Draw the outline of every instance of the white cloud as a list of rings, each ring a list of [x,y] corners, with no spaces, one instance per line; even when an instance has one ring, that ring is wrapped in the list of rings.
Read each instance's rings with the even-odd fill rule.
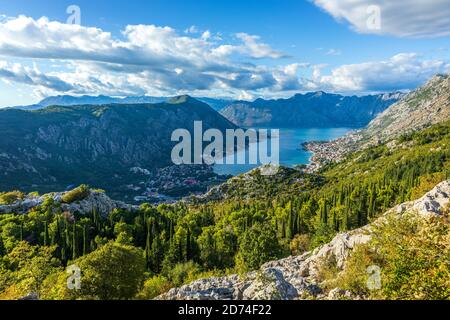
[[[128,25],[123,32],[125,39],[116,39],[110,33],[97,28],[91,28],[75,25],[69,25],[54,21],[50,21],[44,17],[37,20],[23,16],[0,24],[0,54],[18,57],[77,60],[81,60],[132,65],[157,65],[191,61],[195,64],[207,64],[216,65],[214,51],[219,48],[215,43],[207,41],[211,36],[211,32],[205,32],[202,39],[179,35],[175,30],[169,27],[160,27],[152,25]],[[237,46],[228,45],[232,48],[228,53],[238,53],[247,58],[280,58],[282,54],[272,49],[269,45],[258,42],[259,37],[243,34],[239,34],[245,44]]]
[[[246,91],[242,91],[238,97],[237,99],[243,101],[252,101],[254,100],[254,96],[250,93]]]
[[[71,84],[66,82],[60,78],[56,76],[50,75],[46,75],[42,73],[36,68],[24,67],[20,64],[17,63],[13,64],[8,63],[4,61],[0,61],[0,76],[3,80],[27,84],[27,85],[43,87],[57,92],[64,92],[73,90],[74,88]]]
[[[115,38],[110,33],[98,28],[91,28],[51,21],[44,17],[37,20],[22,16],[0,23],[0,54],[16,58],[24,58],[65,61],[76,71],[77,77],[86,80],[105,78],[104,74],[109,73],[111,78],[122,83],[119,79],[144,79],[159,89],[168,91],[213,89],[224,84],[236,89],[257,89],[273,85],[274,80],[270,70],[259,69],[251,63],[251,59],[277,59],[284,56],[261,41],[259,37],[245,34],[238,34],[243,44],[233,45],[224,43],[216,44],[221,40],[219,35],[214,35],[209,31],[205,31],[199,38],[179,35],[176,30],[169,27],[160,27],[152,25],[128,25],[122,33],[123,38]],[[110,81],[107,84],[101,81],[107,88],[118,84]],[[198,32],[198,28],[190,27],[188,33]],[[238,73],[238,76],[231,80],[229,75]],[[79,71],[84,65],[90,68],[83,68],[83,74]],[[98,83],[90,86],[96,88]]]
[[[244,33],[239,33],[235,35],[238,39],[243,40],[244,46],[239,47],[239,51],[243,54],[246,54],[254,58],[269,58],[278,59],[286,56],[282,53],[273,49],[267,44],[259,42],[260,38],[259,36],[251,35]]]
[[[384,34],[402,37],[437,37],[450,35],[450,4],[448,0],[335,0],[331,1],[327,0],[310,0],[337,19],[348,22],[357,31],[363,33]]]
[[[310,67],[310,65],[306,63],[295,63],[280,68],[273,73],[275,78],[277,82],[276,89],[278,91],[294,91],[303,90],[304,88],[300,81],[298,73],[300,69],[306,69]]]
[[[191,26],[184,31],[185,33],[190,34],[195,34],[200,32],[197,26],[193,25]]]
[[[412,53],[403,53],[394,56],[384,61],[376,61],[357,64],[344,65],[332,70],[330,75],[321,76],[316,72],[316,84],[324,88],[330,88],[335,91],[344,92],[353,92],[390,91],[410,89],[414,88],[420,85],[437,73],[446,73],[450,72],[450,63],[439,60],[422,60],[419,55]]]
[[[211,38],[211,33],[208,29],[207,31],[203,32],[201,37],[203,40],[207,40]]]
[[[415,54],[400,54],[384,60],[357,64],[344,65],[325,72],[327,64],[291,63],[284,65],[265,64],[261,59],[278,59],[285,56],[260,40],[258,36],[241,33],[235,36],[240,42],[231,44],[220,40],[210,32],[195,35],[179,34],[174,28],[149,25],[139,25],[127,26],[118,39],[102,29],[63,24],[43,18],[36,20],[22,16],[0,22],[0,55],[6,56],[9,62],[0,62],[0,78],[6,81],[24,84],[43,95],[58,94],[101,94],[118,96],[131,95],[170,95],[185,94],[217,96],[231,95],[235,97],[288,94],[301,91],[319,90],[346,93],[389,91],[414,88],[436,73],[450,72],[449,63],[442,60],[426,60]]]
[[[334,56],[338,56],[342,54],[341,50],[332,48],[330,49],[326,52],[326,55]]]

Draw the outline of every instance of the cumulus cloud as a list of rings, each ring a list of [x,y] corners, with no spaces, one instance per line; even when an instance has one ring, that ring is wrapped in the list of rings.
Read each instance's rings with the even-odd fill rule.
[[[362,33],[385,34],[403,37],[437,37],[450,35],[450,6],[448,0],[353,0],[311,0],[315,4],[330,14],[336,19],[350,23],[355,30]]]
[[[332,70],[331,75],[320,76],[320,70],[316,77],[316,81],[317,85],[337,91],[346,92],[352,92],[389,91],[411,89],[416,87],[422,84],[434,75],[438,73],[446,73],[450,72],[450,63],[439,60],[422,60],[419,55],[412,53],[403,53],[394,56],[384,61],[378,61],[356,64],[344,65]]]
[[[135,65],[173,65],[177,63],[188,63],[200,65],[217,65],[214,54],[219,47],[215,47],[215,43],[206,41],[212,36],[208,30],[200,38],[181,36],[173,29],[169,27],[160,27],[152,25],[128,25],[123,32],[125,39],[115,39],[110,33],[97,28],[65,24],[54,21],[50,21],[44,17],[37,20],[23,16],[0,23],[0,54],[7,55],[34,58],[45,58],[79,60]],[[245,34],[238,34],[237,37],[243,41],[242,45],[235,46],[229,45],[230,49],[227,53],[240,53],[243,57],[256,58],[280,58],[282,54],[272,49],[269,45],[259,42],[259,37]]]
[[[128,25],[122,32],[122,38],[115,38],[110,33],[98,28],[70,25],[50,20],[44,17],[36,20],[25,16],[20,16],[0,23],[0,54],[5,56],[47,60],[52,59],[65,61],[70,64],[77,66],[75,71],[78,77],[84,80],[95,78],[107,87],[114,83],[101,81],[105,72],[110,73],[112,78],[120,83],[130,79],[138,83],[149,81],[154,88],[169,91],[192,90],[205,90],[225,85],[235,89],[254,90],[273,85],[275,81],[270,70],[263,70],[252,64],[251,59],[278,59],[285,56],[262,42],[259,37],[242,33],[235,35],[241,42],[235,45],[215,43],[221,38],[206,30],[197,37],[191,34],[200,32],[195,26],[185,30],[190,36],[178,34],[176,30],[169,27],[160,27],[152,25]],[[90,68],[82,68],[83,65]],[[68,78],[67,73],[63,77]]]
[[[318,90],[346,93],[390,91],[415,88],[434,74],[450,71],[448,62],[441,60],[426,60],[417,54],[405,53],[383,60],[337,67],[325,73],[327,66],[323,64],[291,63],[286,65],[274,63],[266,64],[263,58],[277,61],[286,56],[262,41],[260,37],[243,33],[237,34],[232,44],[223,41],[209,31],[202,32],[196,29],[180,35],[174,28],[149,25],[128,25],[118,38],[103,29],[64,24],[43,18],[37,20],[23,16],[0,21],[0,53],[10,62],[0,62],[0,78],[5,81],[26,84],[45,94],[101,94],[118,96],[133,95],[173,95],[182,94],[231,96],[246,98],[264,95],[290,94],[295,92]],[[47,71],[49,63],[65,67],[50,68],[51,72]],[[19,57],[22,64],[13,62]]]
[[[21,83],[33,86],[38,86],[53,90],[57,92],[65,92],[72,91],[74,87],[60,78],[56,76],[42,74],[37,68],[24,67],[19,64],[10,64],[4,61],[0,61],[0,78],[5,80],[14,82]]]
[[[246,33],[237,33],[237,38],[243,41],[244,45],[237,48],[240,53],[248,55],[254,58],[269,58],[278,59],[286,56],[284,54],[271,48],[268,44],[262,43],[260,41],[260,37],[258,36],[250,35]]]
[[[303,63],[295,63],[283,67],[278,69],[274,71],[274,77],[277,82],[276,87],[277,91],[292,91],[303,90],[304,87],[299,78],[298,74],[299,70],[309,68],[311,64]]]

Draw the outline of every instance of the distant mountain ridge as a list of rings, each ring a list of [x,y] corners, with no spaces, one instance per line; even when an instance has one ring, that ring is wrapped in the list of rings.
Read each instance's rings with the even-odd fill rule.
[[[303,94],[298,94],[288,99],[269,100],[259,99],[252,102],[239,101],[221,110],[220,113],[225,117],[239,126],[297,127],[306,128],[319,127],[363,127],[367,124],[379,114],[403,97],[404,93],[396,93],[365,96],[360,97],[356,96],[344,96],[336,94],[331,94],[320,91]]]
[[[85,95],[81,96],[60,95],[48,97],[36,104],[25,106],[12,107],[15,109],[26,110],[38,110],[50,106],[64,106],[87,105],[121,104],[147,104],[162,103],[172,99],[169,97],[139,96],[117,97],[112,97],[103,95],[95,96],[91,96]],[[220,99],[202,97],[196,99],[209,105],[216,111],[221,109],[232,103],[232,100]]]
[[[259,98],[252,102],[231,100],[227,99],[202,97],[196,99],[205,103],[215,110],[220,112],[224,117],[239,126],[298,127],[363,127],[392,104],[406,95],[400,92],[359,97],[325,93],[321,91],[295,95],[289,99],[267,100]],[[22,110],[38,110],[50,106],[100,105],[109,104],[135,104],[160,103],[168,101],[171,97],[133,96],[126,97],[94,96],[79,96],[61,95],[46,98],[34,105],[13,107]]]

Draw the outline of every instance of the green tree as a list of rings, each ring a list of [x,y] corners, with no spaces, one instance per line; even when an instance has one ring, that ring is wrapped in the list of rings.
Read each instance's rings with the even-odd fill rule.
[[[145,281],[143,288],[137,296],[137,299],[142,300],[148,300],[153,299],[158,296],[170,290],[173,286],[171,282],[166,278],[160,275],[151,278]]]
[[[78,266],[81,271],[81,290],[68,290],[65,286],[68,275],[65,273],[60,274],[59,289],[59,296],[67,296],[73,299],[84,299],[115,300],[132,299],[140,289],[144,278],[145,266],[145,262],[143,250],[132,246],[109,242],[95,251],[74,261],[72,264]]]
[[[276,259],[280,256],[281,250],[274,228],[269,223],[258,223],[260,222],[254,224],[251,228],[244,233],[239,244],[239,252],[236,259],[238,269],[242,271],[253,270],[257,269],[264,263]]]

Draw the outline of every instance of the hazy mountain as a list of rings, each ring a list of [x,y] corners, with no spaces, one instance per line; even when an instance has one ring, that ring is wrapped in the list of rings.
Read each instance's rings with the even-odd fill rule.
[[[296,127],[362,127],[366,125],[379,114],[402,97],[403,93],[373,95],[360,97],[354,96],[345,96],[334,94],[330,94],[323,92],[315,92],[304,94],[298,94],[288,99],[268,100],[258,99],[253,102],[237,102],[221,110],[221,114],[234,123],[240,126]]]
[[[115,104],[98,106],[90,105],[68,106],[53,106],[33,111],[10,109],[0,110],[0,170],[1,174],[0,189],[7,190],[18,188],[25,190],[58,190],[72,184],[86,183],[109,190],[123,183],[129,184],[133,182],[129,169],[135,167],[150,169],[171,165],[170,157],[172,148],[171,135],[175,129],[186,128],[192,132],[194,121],[201,120],[205,129],[214,128],[223,130],[236,127],[206,104],[192,98],[184,96],[165,103],[155,104]]]
[[[88,96],[86,95],[82,96],[60,95],[58,96],[52,96],[44,99],[36,104],[25,106],[20,106],[14,107],[15,109],[26,110],[36,110],[51,106],[64,106],[87,105],[85,104],[93,105],[116,104],[137,104],[160,103],[164,102],[170,99],[169,97],[136,96],[132,96],[120,98],[101,95],[99,96]],[[232,100],[208,98],[195,98],[209,105],[215,110],[219,110],[231,104]]]

